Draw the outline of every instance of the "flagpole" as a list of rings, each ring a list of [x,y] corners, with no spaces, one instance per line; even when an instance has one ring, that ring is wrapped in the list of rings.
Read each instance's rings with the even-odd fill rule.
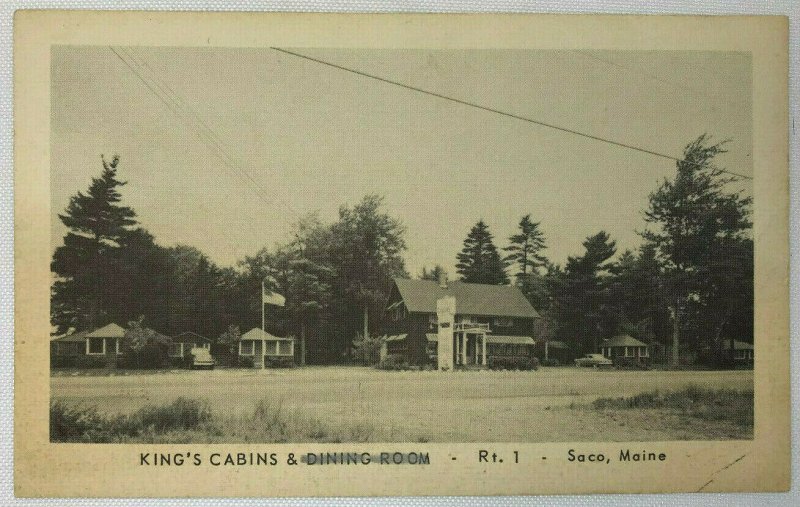
[[[265,331],[265,313],[264,306],[265,308],[264,301],[264,292],[265,290],[264,281],[262,278],[261,285],[261,314],[262,320],[262,331],[266,332]]]

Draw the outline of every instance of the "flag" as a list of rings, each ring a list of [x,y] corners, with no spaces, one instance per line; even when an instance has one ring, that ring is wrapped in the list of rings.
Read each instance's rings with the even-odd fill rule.
[[[271,292],[265,289],[262,289],[262,304],[269,304],[279,306],[285,306],[285,297],[279,294]]]

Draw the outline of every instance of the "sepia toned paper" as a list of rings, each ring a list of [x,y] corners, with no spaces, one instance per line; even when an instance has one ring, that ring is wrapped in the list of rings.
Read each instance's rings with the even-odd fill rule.
[[[210,497],[489,495],[599,493],[784,491],[789,488],[790,443],[788,293],[787,20],[776,17],[449,15],[388,15],[19,11],[15,18],[15,492],[24,497]],[[95,396],[93,388],[123,377],[68,377],[50,372],[52,256],[65,232],[57,218],[70,198],[100,172],[99,152],[86,155],[93,165],[82,170],[75,153],[95,149],[77,121],[108,88],[147,96],[149,90],[131,74],[125,83],[115,80],[126,68],[103,74],[97,70],[114,60],[114,49],[143,61],[188,73],[203,61],[199,54],[230,61],[225,71],[184,81],[182,89],[223,96],[279,48],[285,61],[307,58],[295,81],[263,72],[265,91],[282,89],[277,99],[262,99],[288,120],[235,146],[274,143],[276,159],[295,172],[272,190],[290,208],[335,210],[349,201],[339,194],[367,180],[374,192],[416,197],[398,208],[408,216],[410,273],[456,255],[448,245],[467,234],[453,208],[473,209],[472,223],[519,198],[497,180],[523,180],[537,163],[510,151],[505,139],[528,139],[529,127],[511,123],[515,114],[562,128],[559,137],[536,141],[571,148],[570,129],[616,142],[616,148],[583,144],[576,157],[608,164],[608,157],[625,157],[625,139],[612,134],[637,130],[636,117],[597,112],[603,135],[592,125],[574,126],[603,107],[579,102],[556,117],[536,116],[549,110],[529,96],[525,115],[512,93],[541,78],[534,70],[517,67],[519,54],[552,62],[552,73],[574,74],[576,86],[612,103],[664,100],[655,87],[692,88],[684,73],[639,76],[655,90],[621,98],[619,89],[602,86],[563,59],[567,51],[579,61],[606,60],[604,73],[625,72],[629,61],[659,61],[669,71],[705,55],[718,56],[738,71],[699,93],[731,93],[740,101],[723,117],[738,125],[726,168],[750,176],[754,249],[754,368],[731,372],[730,388],[753,381],[755,421],[751,437],[651,437],[659,429],[649,428],[640,441],[625,437],[631,429],[598,428],[599,440],[586,431],[572,442],[563,428],[512,431],[511,426],[558,420],[532,413],[529,405],[488,398],[480,389],[490,385],[512,398],[542,383],[587,378],[569,391],[578,406],[597,396],[591,385],[604,374],[565,366],[528,372],[389,371],[308,366],[252,379],[284,397],[287,406],[302,412],[305,399],[326,383],[346,382],[358,392],[304,406],[323,421],[343,422],[341,412],[350,412],[348,424],[381,426],[422,392],[448,393],[448,385],[468,385],[481,396],[465,396],[463,413],[456,408],[441,419],[426,417],[426,407],[437,410],[437,402],[419,399],[420,412],[394,430],[374,429],[381,438],[341,437],[339,442],[307,441],[188,443],[51,443],[48,406],[66,392],[86,405],[116,406],[175,398],[171,381],[187,372],[127,376],[123,389]],[[229,197],[204,177],[224,167],[209,158],[208,166],[196,161],[192,196],[213,208],[202,214],[190,208],[180,215],[167,205],[179,188],[161,178],[135,204],[142,226],[152,230],[187,229],[172,239],[200,247],[215,234],[214,219],[222,220],[231,242],[210,254],[229,266],[275,241],[265,229],[276,227],[281,211],[265,206],[262,217],[236,220],[236,209],[259,209],[261,205],[228,206],[227,199],[254,199],[245,191]],[[630,181],[596,174],[588,161],[569,175],[537,172],[550,198],[545,214],[553,236],[576,234],[575,245],[560,251],[559,262],[580,251],[580,240],[597,229],[576,233],[568,230],[607,212],[611,223],[637,220],[648,191],[635,192]],[[169,108],[137,110],[124,100],[102,128],[129,136],[150,135],[153,145],[178,146],[195,134],[175,129],[124,132],[147,116],[170,119]],[[465,164],[479,136],[464,111],[477,105],[485,115],[485,141],[498,150],[497,165],[459,180],[451,165]],[[399,85],[404,112],[369,111],[378,121],[353,114],[351,131],[326,131],[324,123],[342,121],[330,111],[346,111],[357,99],[372,100]],[[681,134],[681,126],[666,116],[651,125],[655,137],[682,139],[662,149],[674,157],[701,132]],[[213,105],[216,116],[203,119],[214,128],[228,107],[245,115],[266,107],[244,92]],[[636,380],[638,372],[611,372],[627,383],[608,397],[670,387],[668,380]],[[308,465],[309,457],[329,453],[370,454],[369,465]],[[441,324],[455,325],[466,296],[457,294],[438,316],[438,344],[451,334]],[[317,59],[369,75],[358,81],[344,82],[339,68],[314,83]],[[390,119],[403,125],[381,147],[358,144]],[[485,336],[455,360],[486,367]],[[200,379],[223,383],[263,372],[219,369]],[[346,147],[371,163],[337,174]],[[435,129],[440,116],[460,114],[465,127],[452,133]],[[452,68],[474,77],[485,67],[511,70],[463,85]],[[255,400],[237,398],[235,387],[224,407],[249,410]],[[675,164],[662,161],[649,189],[674,173]],[[256,162],[258,150],[243,155],[257,171],[274,172],[279,168]],[[592,198],[561,208],[557,201],[574,203],[576,189],[592,188]],[[457,101],[417,103],[419,95],[443,94]],[[330,178],[339,186],[323,189],[302,182]],[[260,303],[287,304],[261,287]],[[624,463],[618,457],[627,452],[656,458]],[[539,97],[540,103],[572,100],[568,89],[560,96]],[[631,167],[646,167],[649,154],[639,151]],[[692,371],[667,372],[688,386]],[[134,180],[123,152],[121,178]],[[391,386],[412,385],[405,401]],[[618,246],[633,247],[636,226]],[[541,413],[563,408],[534,402]],[[374,75],[384,79],[378,92],[371,88]],[[253,454],[267,455],[266,463],[251,463]],[[519,218],[514,210],[504,219],[513,225]],[[450,82],[450,94],[432,85]],[[726,376],[711,387],[726,387]],[[170,465],[155,459],[168,454]]]

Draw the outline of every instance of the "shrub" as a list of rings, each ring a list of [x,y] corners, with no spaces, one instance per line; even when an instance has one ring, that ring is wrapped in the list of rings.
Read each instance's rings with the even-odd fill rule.
[[[487,359],[487,365],[490,369],[499,370],[538,370],[539,364],[539,360],[536,358],[532,358],[516,356],[505,357],[500,356],[498,357],[491,357]]]
[[[51,368],[72,368],[76,367],[77,361],[77,356],[69,356],[55,355],[51,354],[50,364]]]
[[[394,354],[388,356],[376,366],[378,369],[387,370],[393,370],[397,371],[410,369],[410,366],[403,356]]]
[[[548,358],[546,359],[542,359],[540,362],[542,366],[551,367],[555,367],[560,366],[560,363],[558,359],[552,358]]]
[[[187,354],[183,357],[169,357],[169,362],[172,367],[191,369],[193,362],[193,357],[191,354]]]
[[[167,433],[171,431],[190,430],[200,430],[213,431],[212,415],[207,403],[191,399],[179,398],[170,404],[161,406],[144,406],[133,414],[110,417],[100,415],[95,407],[70,407],[59,401],[50,402],[50,440],[56,442],[95,442],[99,443],[123,441],[148,435]]]
[[[238,356],[238,360],[236,364],[238,367],[245,368],[253,368],[254,366],[254,361],[253,357],[247,356]]]
[[[752,390],[742,391],[727,389],[712,390],[692,385],[682,390],[670,392],[653,391],[640,393],[629,397],[607,398],[599,398],[592,403],[593,408],[598,410],[617,409],[664,409],[678,411],[686,415],[706,420],[727,420],[744,427],[752,427],[754,419],[754,394]]]
[[[647,369],[648,365],[636,358],[627,357],[615,357],[613,360],[614,366],[620,369]]]
[[[127,429],[126,433],[135,435],[145,430],[161,433],[176,430],[194,429],[211,422],[211,411],[207,402],[179,397],[170,404],[162,406],[155,406],[151,405],[143,407],[129,417],[123,426]]]
[[[55,401],[50,404],[49,424],[50,436],[51,441],[68,442],[97,441],[101,442],[110,440],[102,438],[101,432],[107,431],[107,421],[98,414],[95,407],[70,407],[59,401]]]
[[[95,369],[104,368],[110,365],[109,364],[105,356],[89,356],[83,355],[81,356],[76,356],[75,360],[74,367],[82,369]]]
[[[294,359],[293,357],[271,357],[267,356],[269,357],[265,357],[265,366],[272,368],[290,368],[295,366]]]
[[[380,361],[380,355],[383,338],[367,336],[366,338],[359,333],[353,341],[353,357],[355,361],[366,366],[372,366],[377,365]]]
[[[166,347],[156,343],[150,343],[137,350],[133,349],[129,349],[118,359],[117,364],[118,368],[133,369],[155,369],[162,368],[170,364],[170,359],[168,355]]]

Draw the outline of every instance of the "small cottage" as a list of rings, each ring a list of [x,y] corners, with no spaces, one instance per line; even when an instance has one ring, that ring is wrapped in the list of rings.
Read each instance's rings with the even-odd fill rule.
[[[751,343],[743,342],[738,340],[734,340],[734,350],[733,361],[735,366],[752,367],[754,363],[754,345]],[[723,353],[729,356],[731,348],[730,340],[723,340],[722,347]]]
[[[566,342],[557,340],[544,340],[536,344],[535,352],[548,364],[555,365],[567,365],[572,364],[575,358],[575,354],[570,346]]]
[[[622,334],[605,340],[601,343],[600,352],[607,358],[612,359],[616,364],[619,360],[640,363],[644,363],[649,362],[649,358],[648,345],[628,335]]]
[[[117,357],[123,353],[122,347],[125,331],[122,327],[114,323],[110,323],[85,335],[85,354],[88,356],[104,358],[107,364],[111,366],[116,364]]]
[[[84,331],[74,332],[51,339],[50,343],[51,353],[51,357],[69,357],[86,355],[86,335],[90,332],[87,330]]]
[[[179,334],[171,338],[172,342],[169,349],[169,354],[170,358],[181,359],[188,356],[193,348],[202,348],[210,350],[211,344],[211,340],[193,332],[188,331]]]
[[[294,361],[295,347],[293,338],[285,338],[272,335],[259,328],[254,328],[241,336],[239,344],[238,356],[252,358],[254,368],[264,368],[270,366],[294,366]]]

